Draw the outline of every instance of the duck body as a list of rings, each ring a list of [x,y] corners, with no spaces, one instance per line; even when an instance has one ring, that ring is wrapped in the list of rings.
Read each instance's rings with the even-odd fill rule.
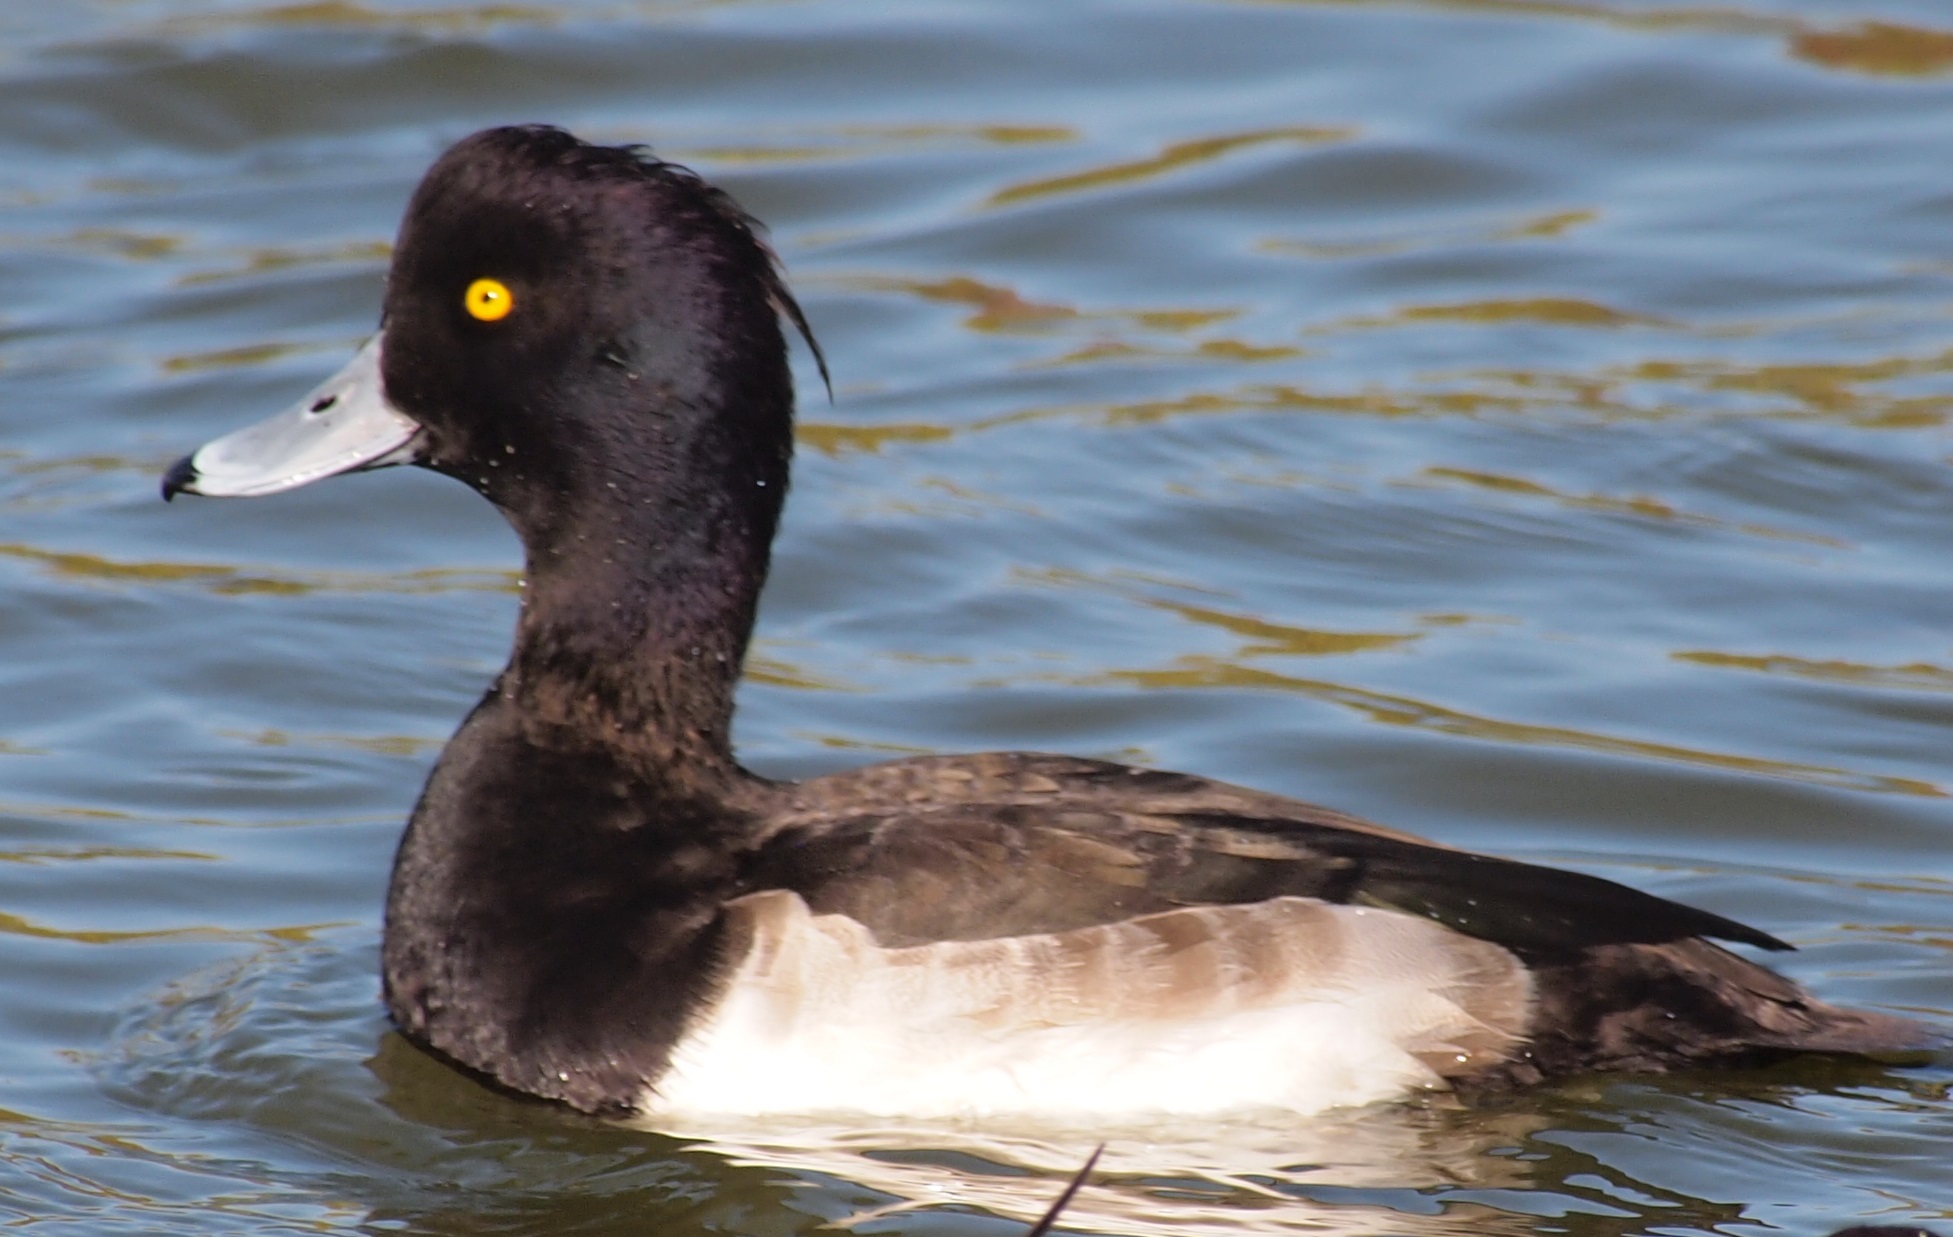
[[[739,1113],[856,1110],[895,1115],[1206,1113],[1268,1107],[1307,1112],[1449,1086],[1504,1086],[1590,1069],[1648,1070],[1765,1060],[1786,1050],[1892,1051],[1923,1046],[1922,1029],[1903,1020],[1828,1007],[1773,973],[1699,938],[1710,931],[1773,949],[1781,943],[1724,919],[1585,875],[1447,850],[1324,809],[1199,778],[1054,755],[1009,753],[911,759],[790,785],[751,778],[705,805],[653,794],[617,764],[475,739],[488,704],[451,743],[404,838],[388,904],[383,966],[389,1011],[408,1036],[512,1089],[595,1111]]]
[[[334,473],[409,461],[462,479],[502,509],[525,544],[525,594],[510,663],[441,755],[404,834],[387,901],[383,954],[384,999],[404,1035],[505,1088],[597,1112],[1133,1113],[1326,1108],[1447,1086],[1512,1085],[1570,1071],[1738,1063],[1791,1051],[1909,1053],[1937,1042],[1920,1023],[1831,1006],[1706,938],[1788,949],[1754,928],[1585,875],[1452,850],[1299,801],[1183,775],[1032,752],[910,759],[789,784],[741,769],[729,744],[734,693],[787,484],[793,399],[780,318],[806,328],[751,220],[697,177],[631,149],[591,146],[553,128],[523,127],[477,133],[441,156],[407,208],[377,340],[282,418],[211,443],[170,470],[164,493],[265,494]]]

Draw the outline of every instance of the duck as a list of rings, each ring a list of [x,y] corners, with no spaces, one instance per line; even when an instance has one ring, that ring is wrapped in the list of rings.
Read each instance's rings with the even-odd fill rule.
[[[168,468],[162,495],[267,496],[340,474],[410,464],[462,481],[497,507],[521,539],[524,585],[509,660],[435,761],[397,849],[382,922],[382,994],[393,1024],[411,1042],[495,1087],[602,1115],[870,1113],[947,1117],[1311,1113],[1450,1089],[1505,1088],[1576,1073],[1744,1065],[1796,1053],[1904,1055],[1936,1049],[1938,1030],[1902,1016],[1835,1006],[1717,942],[1779,952],[1791,947],[1766,931],[1591,875],[1464,851],[1294,799],[1192,775],[1036,751],[914,756],[792,783],[744,769],[730,741],[734,698],[789,481],[795,424],[788,327],[827,365],[759,224],[720,188],[641,147],[592,144],[546,124],[476,132],[440,154],[409,199],[391,260],[378,331],[340,371],[279,416],[213,440]]]

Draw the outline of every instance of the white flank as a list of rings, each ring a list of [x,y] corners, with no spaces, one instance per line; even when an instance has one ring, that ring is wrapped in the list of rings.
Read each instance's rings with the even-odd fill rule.
[[[1507,951],[1413,916],[1289,897],[1245,906],[1190,908],[1064,933],[883,949],[860,923],[840,915],[814,916],[798,895],[776,891],[747,896],[728,909],[753,942],[717,1002],[676,1046],[670,1070],[642,1098],[647,1114],[856,1112],[906,1116],[1204,1114],[1273,1107],[1301,1113],[1376,1101],[1443,1085],[1443,1076],[1506,1055],[1522,1040],[1532,998],[1527,973]]]

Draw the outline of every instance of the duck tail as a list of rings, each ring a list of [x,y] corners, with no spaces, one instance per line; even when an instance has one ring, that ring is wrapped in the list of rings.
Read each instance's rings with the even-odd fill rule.
[[[1595,946],[1563,959],[1533,961],[1534,1005],[1528,1049],[1488,1080],[1522,1084],[1540,1077],[1597,1070],[1654,1072],[1687,1067],[1760,1063],[1792,1053],[1845,1054],[1899,1061],[1927,1056],[1948,1046],[1946,1032],[1906,1017],[1829,1005],[1783,976],[1699,938],[1668,943]]]

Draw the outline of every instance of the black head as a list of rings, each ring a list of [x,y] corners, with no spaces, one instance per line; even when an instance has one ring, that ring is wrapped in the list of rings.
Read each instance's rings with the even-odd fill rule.
[[[385,297],[382,371],[388,400],[424,428],[418,462],[461,479],[498,503],[534,552],[562,534],[565,514],[610,506],[612,494],[678,498],[693,517],[734,518],[764,543],[774,530],[791,448],[791,385],[779,313],[806,327],[755,224],[730,198],[681,167],[655,160],[638,148],[589,145],[557,128],[525,126],[479,132],[450,148],[425,175],[405,214]]]
[[[709,753],[725,753],[732,686],[747,643],[789,475],[793,393],[780,317],[807,328],[754,221],[720,190],[638,148],[591,145],[553,127],[523,126],[478,132],[444,152],[417,188],[405,214],[387,287],[380,333],[343,369],[282,415],[211,442],[169,470],[163,492],[239,496],[273,493],[345,471],[412,462],[458,477],[503,510],[525,543],[528,582],[510,682],[521,686],[538,714],[600,713],[583,731],[694,733]]]

